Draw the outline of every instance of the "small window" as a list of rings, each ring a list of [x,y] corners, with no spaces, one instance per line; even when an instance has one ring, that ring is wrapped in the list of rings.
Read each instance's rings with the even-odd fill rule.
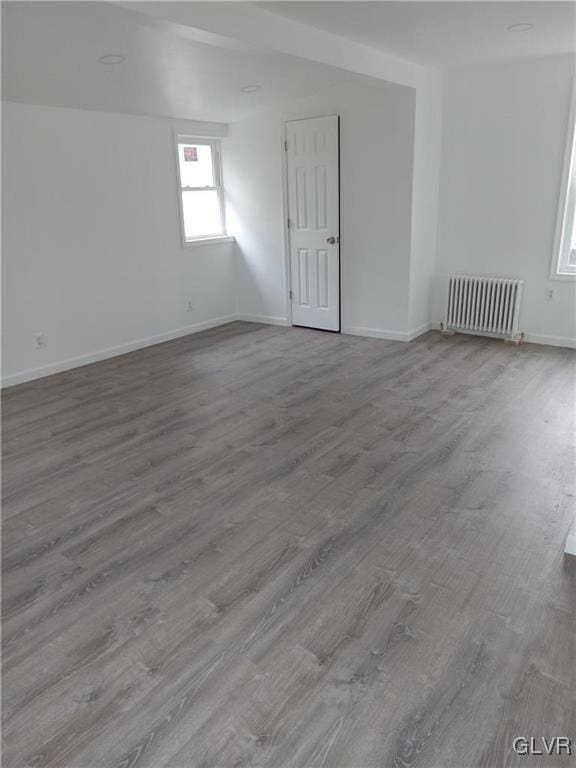
[[[576,96],[573,94],[564,164],[562,186],[560,195],[552,274],[551,277],[558,277],[563,278],[576,277],[576,133],[575,116]]]
[[[226,236],[225,229],[220,151],[218,140],[191,138],[177,135],[176,143],[178,166],[180,205],[183,239],[185,243],[201,239]]]

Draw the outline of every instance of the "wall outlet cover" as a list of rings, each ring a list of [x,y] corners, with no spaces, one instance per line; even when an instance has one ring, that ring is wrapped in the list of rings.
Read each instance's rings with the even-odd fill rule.
[[[41,349],[45,347],[46,343],[44,333],[35,333],[34,336],[34,345],[35,349]]]

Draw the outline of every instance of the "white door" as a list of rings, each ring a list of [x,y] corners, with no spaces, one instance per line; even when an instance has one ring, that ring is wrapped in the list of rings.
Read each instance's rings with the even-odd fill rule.
[[[286,140],[288,187],[288,221],[291,286],[292,324],[296,325],[335,331],[340,331],[339,200],[339,119],[337,115],[286,122]]]

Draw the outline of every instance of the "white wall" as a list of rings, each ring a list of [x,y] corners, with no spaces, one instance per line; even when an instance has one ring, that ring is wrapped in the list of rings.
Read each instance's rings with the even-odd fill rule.
[[[224,145],[224,170],[230,229],[238,238],[236,253],[231,243],[183,249],[180,241],[171,120],[6,103],[3,107],[3,379],[10,383],[180,333],[237,316],[285,322],[287,315],[281,144],[284,119],[338,113],[342,119],[342,243],[343,329],[354,332],[405,338],[429,321],[442,320],[446,274],[453,272],[511,275],[526,281],[521,326],[531,341],[576,345],[576,283],[549,280],[549,275],[574,62],[569,56],[460,67],[445,74],[437,263],[434,269],[436,219],[435,212],[441,93],[437,82],[419,90],[417,103],[414,89],[366,80],[366,85],[343,85],[233,124]],[[47,347],[36,351],[33,336],[44,332]],[[435,292],[430,313],[430,282],[435,268]],[[545,301],[548,288],[554,289],[554,301]],[[194,133],[196,126],[178,125]],[[195,311],[186,312],[189,299]]]
[[[224,151],[224,173],[228,204],[228,224],[237,241],[239,308],[240,315],[285,321],[287,316],[284,241],[282,159],[281,145],[284,119],[339,114],[341,118],[341,221],[342,329],[360,333],[405,334],[408,326],[408,295],[410,260],[412,175],[414,135],[415,91],[411,88],[381,84],[373,81],[365,85],[342,85],[314,95],[277,111],[269,111],[232,124]]]
[[[237,308],[240,315],[249,316],[271,322],[286,323],[287,313],[286,279],[284,261],[283,195],[281,161],[281,134],[280,117],[276,113],[267,112],[232,124],[223,151],[223,172],[227,207],[226,214],[228,231],[236,237],[237,279]]]
[[[167,338],[191,326],[208,325],[235,314],[233,243],[184,248],[180,240],[172,121],[85,111],[3,103],[3,379],[9,383],[33,377],[43,367],[43,374],[79,362],[76,358],[106,356],[118,345],[124,351],[151,337]],[[46,348],[35,350],[32,336],[39,332],[45,333]],[[180,122],[177,127],[194,132],[198,127]],[[194,312],[186,311],[189,299],[194,302]]]
[[[444,119],[438,244],[438,262],[433,319],[437,324],[443,317],[447,273],[491,274],[521,278],[525,281],[524,296],[520,325],[529,340],[566,345],[576,345],[576,284],[572,282],[550,281],[549,277],[569,109],[571,84],[574,73],[574,58],[568,56],[479,65],[446,73],[444,87]],[[546,290],[554,289],[554,301],[546,301]]]
[[[417,92],[414,146],[414,163],[412,205],[412,219],[408,326],[410,338],[428,329],[431,320],[433,287],[436,267],[436,250],[442,133],[442,80],[438,73],[430,72],[426,84],[422,83]]]

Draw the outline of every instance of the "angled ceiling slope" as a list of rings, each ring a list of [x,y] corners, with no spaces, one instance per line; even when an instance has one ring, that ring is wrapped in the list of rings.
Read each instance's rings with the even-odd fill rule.
[[[2,4],[2,99],[28,103],[185,119],[231,122],[254,112],[352,80],[356,75],[333,67],[268,50],[263,50],[226,38],[155,18],[124,5],[100,2],[11,2]],[[118,54],[126,59],[122,63],[106,65],[97,60],[110,54]],[[251,93],[243,92],[243,85],[261,84],[261,89]]]

